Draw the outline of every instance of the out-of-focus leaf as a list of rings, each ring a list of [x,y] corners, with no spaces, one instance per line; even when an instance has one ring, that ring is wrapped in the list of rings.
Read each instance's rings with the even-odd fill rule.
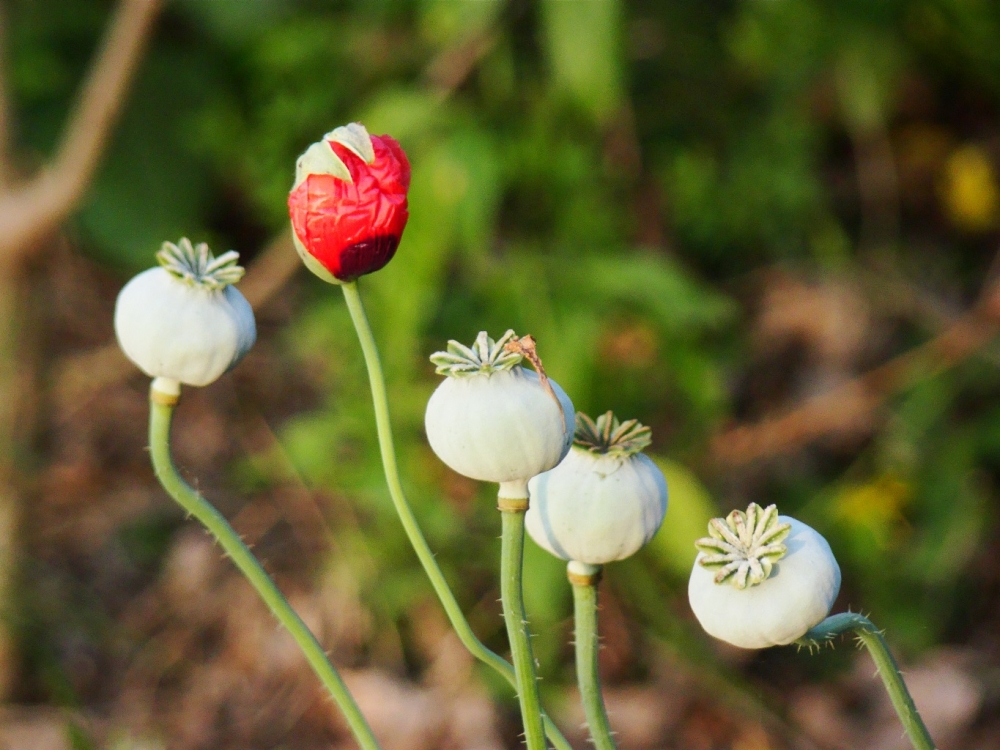
[[[697,335],[706,329],[716,327],[732,318],[735,308],[730,300],[698,283],[675,262],[667,256],[643,252],[620,251],[606,254],[587,254],[560,271],[560,283],[572,286],[580,297],[591,305],[602,305],[606,311],[613,305],[649,310],[659,324],[673,336]]]
[[[912,500],[913,488],[911,484],[892,474],[886,474],[864,484],[847,486],[841,489],[834,501],[832,511],[839,520],[858,531],[864,531],[867,543],[872,543],[882,550],[898,549],[907,532],[904,511],[908,503]]]
[[[435,313],[434,305],[443,286],[447,260],[456,251],[462,224],[462,215],[467,206],[475,206],[476,200],[488,196],[495,186],[473,184],[474,177],[484,174],[476,166],[476,150],[469,148],[469,139],[476,135],[441,141],[428,150],[417,152],[413,160],[413,173],[409,199],[411,217],[396,257],[388,267],[372,279],[371,288],[377,296],[372,301],[386,345],[384,356],[388,366],[409,373],[418,365],[420,333]],[[470,194],[481,186],[485,192],[474,197]],[[480,138],[479,142],[488,150],[489,143]]]
[[[697,554],[694,542],[706,535],[709,521],[719,514],[718,508],[707,490],[696,476],[680,463],[661,456],[653,456],[654,461],[663,472],[668,485],[668,509],[663,525],[647,546],[650,552],[660,564],[673,575],[682,579],[688,577]]]
[[[964,61],[963,69],[996,95],[1000,93],[998,73],[1000,69],[1000,51],[994,41],[1000,33],[1000,12],[994,3],[984,0],[941,0],[914,8],[910,17],[915,37],[922,47],[932,51],[938,63],[948,66],[957,58]]]
[[[204,62],[178,53],[161,52],[149,59],[115,136],[109,153],[80,218],[85,229],[96,241],[96,248],[105,258],[134,268],[150,265],[153,254],[163,241],[202,233],[206,218],[206,206],[211,186],[204,167],[178,135],[177,126],[191,110],[201,105],[212,96],[218,81],[204,69]],[[159,127],[165,120],[175,126],[165,133]]]
[[[571,588],[566,577],[566,562],[552,555],[538,546],[526,535],[523,586],[525,607],[531,628],[534,656],[549,674],[559,652],[563,649],[562,634],[557,625],[572,615]]]
[[[179,5],[207,28],[211,29],[219,39],[229,42],[239,42],[248,38],[259,37],[286,11],[290,4],[289,0],[248,0],[228,1],[180,0]]]
[[[774,112],[769,121],[748,126],[737,135],[723,159],[704,148],[689,148],[679,152],[665,176],[665,182],[673,202],[678,229],[707,253],[722,253],[727,248],[745,247],[759,252],[762,245],[773,245],[773,251],[788,255],[801,254],[816,218],[823,216],[822,190],[816,175],[814,162],[817,133],[815,126],[796,112]]]
[[[579,2],[566,2],[562,0],[545,0],[542,5],[545,28],[546,47],[554,85],[581,105],[599,121],[603,121],[622,105],[622,75],[620,65],[621,8],[618,0],[583,0]]]
[[[849,127],[856,131],[867,132],[884,127],[892,108],[892,96],[895,89],[895,79],[901,66],[900,53],[891,37],[869,33],[854,33],[843,44],[836,66],[837,90],[845,119]]]
[[[436,132],[435,127],[447,122],[447,109],[430,94],[424,91],[394,88],[390,88],[382,91],[364,107],[363,114],[359,119],[364,122],[372,133],[388,133],[406,146],[414,139]]]
[[[504,0],[479,0],[475,2],[454,2],[447,0],[422,0],[421,5],[420,29],[422,36],[434,45],[441,47],[468,39],[474,35],[484,33],[497,18],[504,7]]]

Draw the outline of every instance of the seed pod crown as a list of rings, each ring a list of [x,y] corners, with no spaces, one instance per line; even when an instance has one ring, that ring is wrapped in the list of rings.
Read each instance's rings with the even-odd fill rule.
[[[471,347],[466,346],[455,340],[449,340],[446,351],[437,352],[431,355],[430,360],[436,367],[436,373],[450,377],[461,377],[509,370],[523,361],[523,355],[506,347],[515,337],[514,330],[508,330],[500,339],[495,341],[489,337],[486,331],[480,331]]]
[[[650,427],[643,425],[635,418],[621,423],[611,410],[594,420],[583,412],[577,412],[574,441],[574,445],[595,454],[601,454],[623,458],[639,453],[652,443]]]
[[[751,503],[745,513],[735,509],[725,519],[717,518],[710,521],[708,528],[710,536],[696,541],[695,545],[704,555],[699,558],[699,564],[708,569],[717,570],[714,582],[721,584],[729,581],[740,590],[760,584],[770,576],[774,564],[787,553],[787,547],[782,543],[791,531],[791,524],[780,522],[777,509],[773,504],[763,509],[757,503]]]
[[[206,243],[198,243],[195,247],[186,236],[177,243],[165,242],[155,256],[159,264],[173,276],[192,286],[213,290],[222,289],[229,285],[237,283],[245,274],[245,269],[238,264],[239,254],[232,249],[215,258]]]

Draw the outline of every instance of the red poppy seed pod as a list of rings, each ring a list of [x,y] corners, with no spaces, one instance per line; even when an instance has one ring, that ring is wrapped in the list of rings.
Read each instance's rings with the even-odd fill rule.
[[[390,261],[395,253],[408,218],[407,193],[410,181],[410,164],[398,141],[386,135],[372,137],[360,123],[352,123],[335,129],[305,151],[297,161],[295,182],[289,195],[288,204],[295,246],[307,267],[318,276],[331,283],[344,283],[380,269]]]

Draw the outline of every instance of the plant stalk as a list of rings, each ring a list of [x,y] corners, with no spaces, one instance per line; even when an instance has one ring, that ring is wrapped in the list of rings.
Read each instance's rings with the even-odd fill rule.
[[[935,745],[921,718],[903,679],[898,666],[882,634],[868,618],[856,613],[839,613],[828,618],[810,630],[796,643],[809,648],[823,644],[846,632],[853,631],[869,651],[904,729],[915,750],[935,750]]]
[[[170,448],[170,432],[174,406],[160,391],[151,388],[149,437],[152,462],[157,478],[173,499],[207,528],[233,562],[255,589],[273,614],[295,640],[310,665],[342,712],[359,746],[364,750],[381,750],[370,727],[337,671],[327,658],[325,651],[236,532],[217,509],[184,481],[173,465]]]
[[[534,659],[523,601],[522,581],[526,502],[522,508],[508,509],[503,506],[510,504],[508,498],[501,498],[502,529],[501,574],[501,596],[505,621],[518,688],[518,695],[525,732],[525,739],[528,750],[542,750],[546,748]]]
[[[18,659],[13,624],[20,615],[16,598],[16,589],[22,566],[20,529],[23,509],[23,476],[20,470],[25,464],[23,453],[34,427],[30,405],[32,401],[33,374],[31,365],[32,355],[25,352],[26,337],[22,336],[23,327],[28,323],[23,296],[24,283],[16,264],[3,262],[0,257],[0,701],[7,701],[16,682],[16,666]]]
[[[612,734],[605,707],[600,684],[598,658],[599,647],[598,632],[598,584],[600,567],[593,575],[585,576],[570,574],[574,600],[575,648],[577,679],[583,706],[593,744],[599,750],[617,750]]]
[[[396,460],[385,381],[378,351],[357,286],[357,282],[350,282],[341,286],[365,359],[374,406],[379,443],[386,480],[392,501],[409,540],[459,639],[473,656],[497,672],[514,688],[518,689],[515,671],[511,664],[483,644],[474,633],[447,582],[422,532],[404,493]],[[547,714],[542,713],[546,735],[557,750],[573,750],[571,746]]]

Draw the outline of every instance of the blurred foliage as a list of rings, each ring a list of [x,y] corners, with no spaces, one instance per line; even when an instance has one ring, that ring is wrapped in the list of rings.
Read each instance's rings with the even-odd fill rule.
[[[297,154],[336,124],[354,120],[399,138],[412,161],[411,219],[394,262],[361,283],[388,373],[397,441],[409,495],[458,595],[491,645],[504,648],[499,619],[475,614],[495,599],[496,531],[491,487],[478,488],[442,468],[422,438],[422,410],[436,381],[426,356],[452,338],[468,343],[480,329],[535,334],[549,372],[588,414],[609,410],[650,423],[673,493],[665,529],[641,559],[645,585],[615,587],[654,632],[667,633],[672,611],[647,597],[684,598],[684,575],[708,515],[754,501],[777,504],[828,534],[846,573],[840,606],[865,610],[910,651],[966,636],[981,602],[974,593],[996,531],[996,473],[1000,465],[998,349],[898,395],[883,426],[859,444],[814,447],[798,458],[744,473],[707,462],[709,438],[725,424],[792,403],[814,383],[841,380],[926,338],[926,317],[892,308],[881,285],[870,289],[874,320],[853,357],[824,365],[804,341],[800,358],[771,357],[760,347],[753,316],[760,268],[777,266],[808,281],[888,279],[912,286],[933,305],[953,312],[969,305],[985,278],[997,240],[1000,77],[1000,3],[959,0],[753,0],[709,3],[597,0],[535,2],[179,0],[169,6],[106,162],[75,227],[85,251],[124,274],[147,265],[158,242],[186,234],[251,256],[286,225],[285,200]],[[350,566],[378,620],[375,640],[404,627],[409,608],[431,596],[396,521],[384,486],[361,354],[338,291],[304,278],[294,320],[281,335],[282,346],[320,395],[314,407],[288,416],[279,427],[282,454],[244,460],[238,473],[247,490],[280,480],[290,471],[352,504],[354,521],[335,526],[337,564]],[[10,2],[12,82],[23,111],[18,133],[25,147],[45,154],[109,6],[106,1]],[[531,547],[526,595],[545,674],[562,674],[569,600],[561,563]],[[756,397],[757,374],[781,384],[778,396]],[[145,531],[136,526],[130,543],[146,550]],[[870,170],[883,145],[894,160]],[[883,233],[865,234],[870,215]]]

